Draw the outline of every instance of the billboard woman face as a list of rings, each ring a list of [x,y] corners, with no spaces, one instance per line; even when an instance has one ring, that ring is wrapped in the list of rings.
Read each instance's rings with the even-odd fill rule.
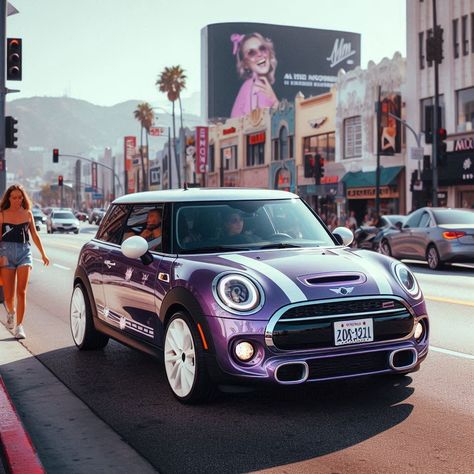
[[[254,73],[260,76],[269,74],[270,68],[270,52],[267,46],[259,38],[251,37],[245,41],[242,47],[242,54],[247,67]]]

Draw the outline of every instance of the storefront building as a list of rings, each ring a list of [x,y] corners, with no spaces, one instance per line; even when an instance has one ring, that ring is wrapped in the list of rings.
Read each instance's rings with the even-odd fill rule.
[[[473,147],[474,129],[474,3],[461,0],[437,1],[437,22],[443,30],[443,61],[438,65],[439,77],[439,102],[441,107],[442,127],[447,130],[447,157],[439,164],[437,197],[439,206],[474,208],[474,182],[472,178],[474,157]],[[406,101],[407,115],[413,123],[415,129],[422,131],[427,129],[426,106],[434,104],[434,63],[427,60],[426,40],[433,32],[433,19],[432,2],[407,2],[407,44],[416,45],[412,48],[407,48],[407,91]],[[432,145],[427,145],[423,139],[425,161],[419,165],[422,170],[421,178],[415,187],[412,200],[418,206],[432,204],[433,190],[432,192],[433,174],[431,163]],[[417,168],[417,162],[411,162],[407,174],[408,181],[412,173]],[[407,139],[407,147],[416,146],[414,138],[410,136]]]

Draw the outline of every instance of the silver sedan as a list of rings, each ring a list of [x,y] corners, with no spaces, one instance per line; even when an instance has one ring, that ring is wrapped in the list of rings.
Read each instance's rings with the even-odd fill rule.
[[[404,224],[398,226],[398,231],[394,231],[384,237],[380,244],[379,251],[384,254],[393,256],[398,259],[426,260],[431,269],[439,269],[443,264],[456,262],[463,263],[474,262],[474,211],[466,209],[436,208],[425,207],[417,210],[408,216]]]

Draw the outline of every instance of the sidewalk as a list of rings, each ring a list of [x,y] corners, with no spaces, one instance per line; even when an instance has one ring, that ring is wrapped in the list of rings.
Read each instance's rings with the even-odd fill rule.
[[[42,465],[48,474],[59,473],[153,473],[158,472],[114,431],[99,418],[79,399],[66,387],[19,342],[14,338],[4,325],[4,311],[0,311],[0,399],[10,399],[13,405],[10,415],[16,413],[21,421],[12,421],[16,429],[25,429],[37,453],[38,467]],[[8,453],[14,453],[15,459],[11,459],[6,469],[16,473],[21,471],[12,469],[12,462],[20,462],[28,453],[12,450],[0,445]],[[2,422],[7,411],[0,404],[0,444],[5,438],[5,432],[9,428]],[[22,446],[31,454],[26,441],[19,442],[17,437],[12,444],[17,447]],[[39,469],[30,472],[41,472]],[[22,474],[29,472],[22,470]]]

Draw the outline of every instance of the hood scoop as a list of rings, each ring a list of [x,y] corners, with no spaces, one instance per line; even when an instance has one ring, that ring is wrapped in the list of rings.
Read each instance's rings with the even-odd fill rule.
[[[330,273],[326,274],[321,274],[301,277],[301,281],[307,285],[314,286],[329,285],[329,286],[349,284],[361,284],[365,282],[366,278],[364,274],[360,273]]]

